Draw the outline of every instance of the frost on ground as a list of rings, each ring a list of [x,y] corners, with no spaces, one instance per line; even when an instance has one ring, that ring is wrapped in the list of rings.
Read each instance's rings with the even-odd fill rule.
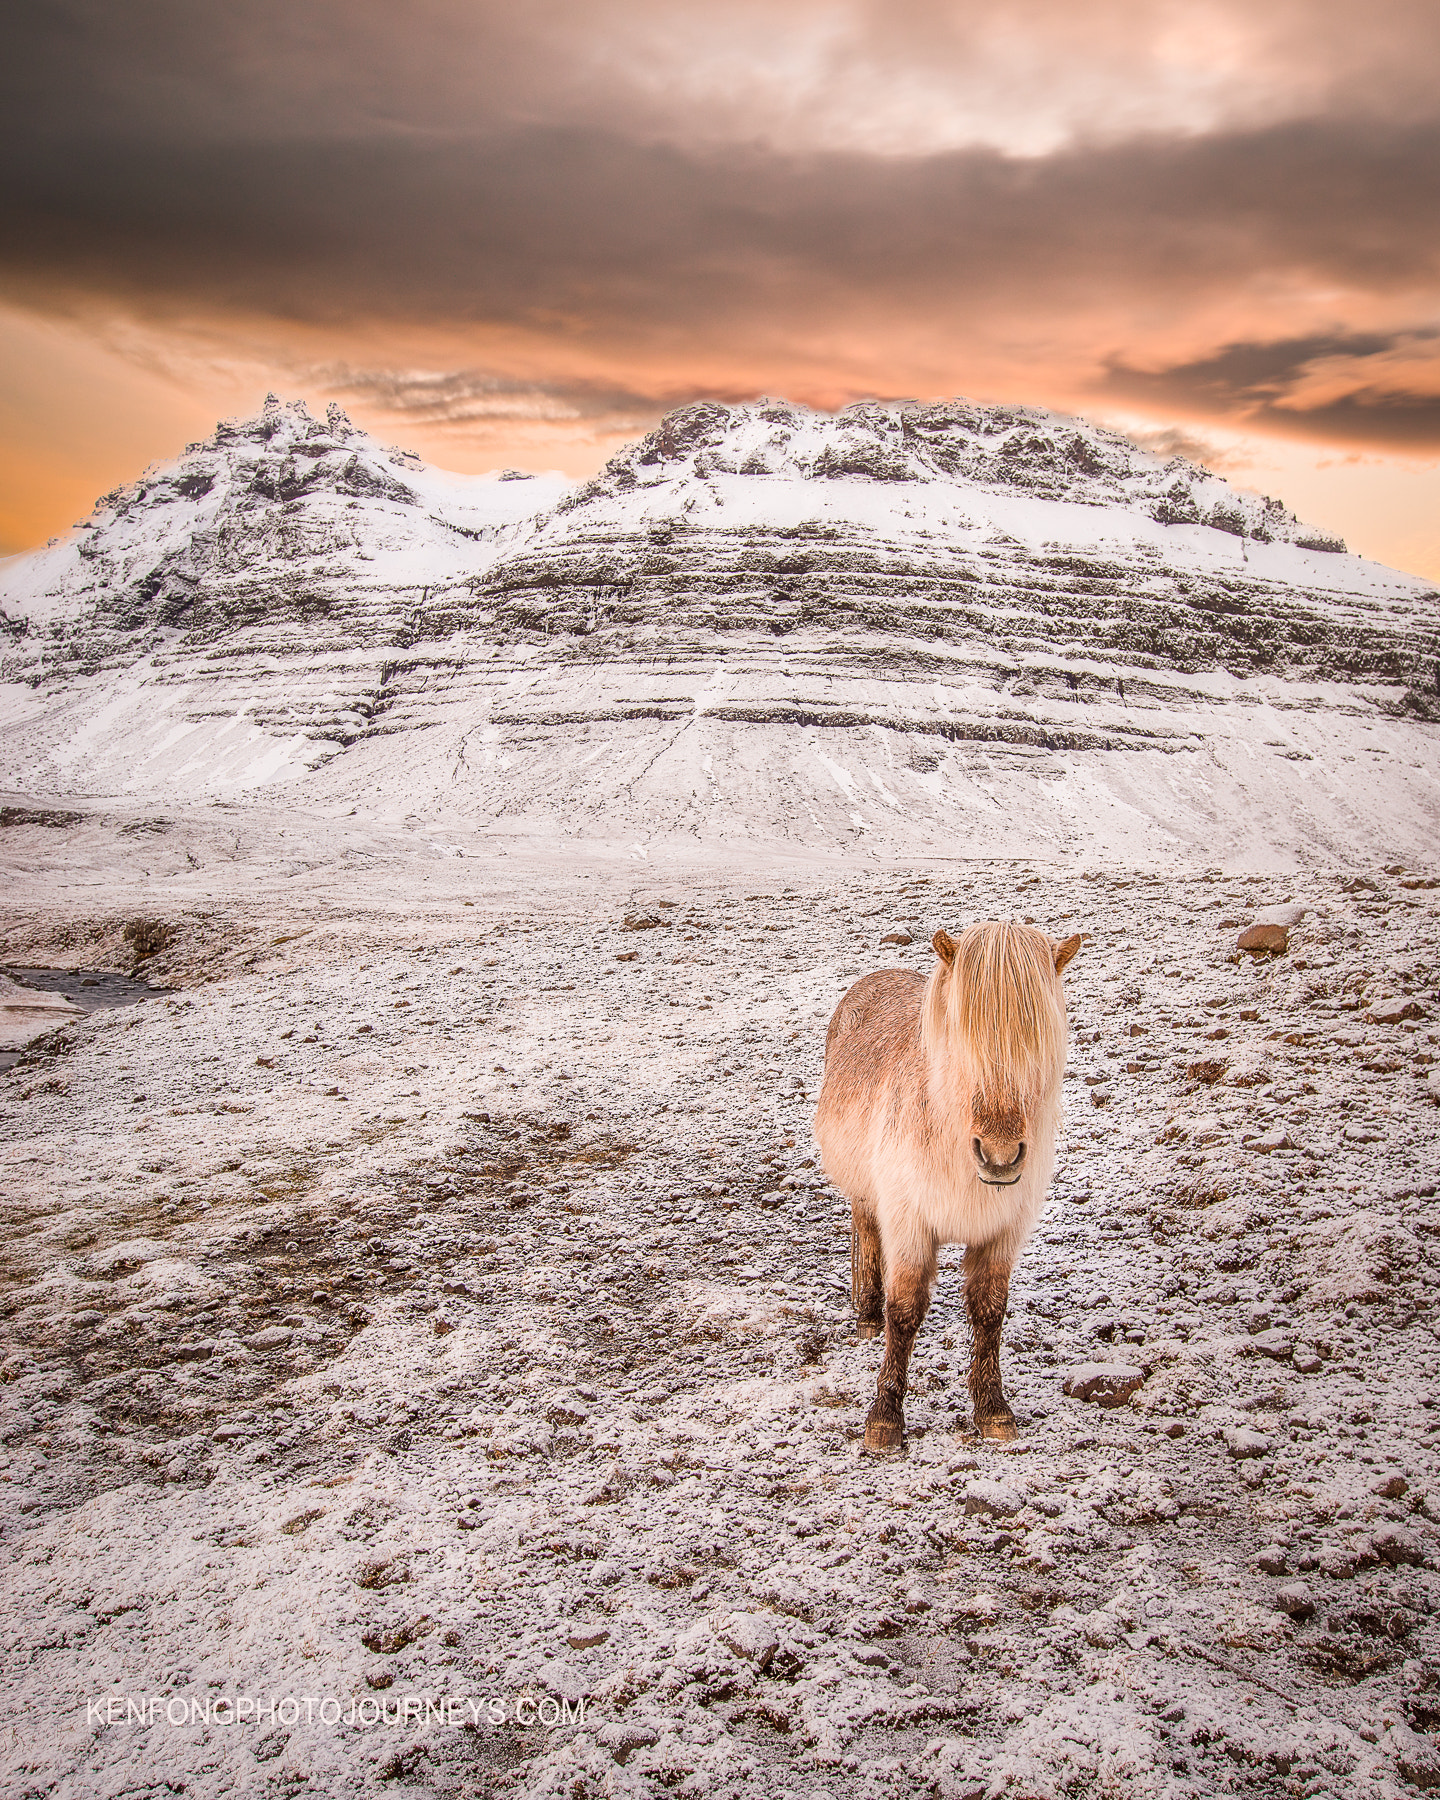
[[[1389,1795],[1440,1784],[1440,1672],[1435,1287],[1438,889],[1420,876],[1093,877],[974,863],[716,873],[524,864],[477,885],[297,900],[259,893],[180,909],[150,963],[176,991],[61,1026],[3,1076],[5,1688],[4,1795],[306,1794],[703,1795]],[[881,1347],[852,1341],[846,1208],[818,1174],[808,1128],[828,1015],[851,978],[893,959],[924,969],[935,924],[1019,915],[1089,937],[1068,978],[1073,1029],[1066,1132],[1050,1210],[1017,1270],[1003,1360],[1020,1442],[982,1446],[969,1427],[957,1251],[949,1252],[915,1358],[908,1459],[877,1463],[858,1452]],[[8,907],[3,952],[13,965],[121,963],[124,917],[101,887]],[[338,1700],[342,1719],[113,1723],[86,1703],[111,1696]],[[1238,955],[1235,937],[1266,906],[1303,904],[1285,955]],[[496,1701],[505,1719],[415,1717],[414,1698]]]

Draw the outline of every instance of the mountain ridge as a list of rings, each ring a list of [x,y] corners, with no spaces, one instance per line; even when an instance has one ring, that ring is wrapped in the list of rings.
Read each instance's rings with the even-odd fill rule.
[[[323,422],[271,398],[257,418],[232,423],[104,499],[76,536],[1,566],[0,782],[17,791],[235,795],[292,783],[298,799],[445,811],[481,833],[919,845],[992,823],[1000,796],[1056,850],[1094,837],[1093,796],[1124,815],[1123,842],[1176,849],[1221,837],[1260,848],[1337,847],[1376,810],[1355,759],[1383,754],[1417,825],[1434,818],[1432,722],[1440,713],[1440,596],[1425,582],[1356,557],[1279,504],[1083,421],[1030,408],[865,403],[830,416],[780,401],[682,407],[580,484],[553,477],[452,477],[365,435],[334,405]],[[1334,820],[1298,775],[1319,759],[1331,789]],[[1225,791],[1250,824],[1224,823]]]

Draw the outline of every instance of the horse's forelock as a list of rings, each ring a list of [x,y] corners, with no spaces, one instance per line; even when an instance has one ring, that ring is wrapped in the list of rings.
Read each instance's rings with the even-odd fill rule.
[[[1049,939],[1037,929],[1008,923],[981,923],[969,927],[959,937],[951,963],[937,966],[925,1018],[926,1049],[960,1051],[974,1073],[976,1102],[987,1112],[1008,1114],[1043,1099],[1059,1074],[1064,1048],[1064,1012]]]

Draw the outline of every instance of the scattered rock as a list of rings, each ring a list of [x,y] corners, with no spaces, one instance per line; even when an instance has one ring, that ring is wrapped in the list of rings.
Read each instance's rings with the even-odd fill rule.
[[[1112,1612],[1105,1609],[1097,1609],[1084,1617],[1081,1622],[1082,1633],[1088,1643],[1097,1648],[1111,1648],[1119,1642],[1122,1632],[1120,1623]]]
[[[1272,924],[1253,924],[1240,932],[1237,939],[1237,949],[1254,953],[1283,953],[1288,950],[1289,934],[1287,928]]]
[[[1287,1554],[1282,1546],[1271,1544],[1258,1552],[1255,1559],[1256,1566],[1262,1573],[1272,1576],[1279,1576],[1287,1573]]]
[[[629,932],[646,930],[668,926],[669,921],[658,907],[645,906],[627,913],[622,920],[620,929]]]
[[[736,1655],[762,1671],[767,1668],[778,1650],[778,1636],[771,1622],[763,1615],[752,1613],[734,1613],[722,1622],[717,1633],[722,1643]]]
[[[1370,1008],[1367,1016],[1373,1024],[1393,1024],[1409,1020],[1422,1020],[1428,1016],[1420,1002],[1404,996],[1376,1002]]]
[[[1417,1534],[1402,1524],[1380,1524],[1371,1534],[1371,1542],[1380,1559],[1391,1566],[1423,1564],[1426,1560],[1423,1546]]]
[[[1296,1148],[1283,1128],[1246,1141],[1245,1147],[1258,1153],[1269,1154],[1280,1150]]]
[[[1145,1372],[1142,1368],[1124,1364],[1087,1363],[1076,1366],[1068,1372],[1064,1385],[1065,1395],[1083,1401],[1092,1401],[1110,1409],[1122,1405],[1144,1384]]]
[[[1316,1608],[1313,1594],[1308,1584],[1302,1581],[1296,1581],[1282,1586],[1275,1591],[1275,1604],[1278,1609],[1297,1622],[1306,1620],[1314,1615]]]
[[[624,1764],[635,1749],[652,1747],[659,1740],[659,1729],[639,1721],[615,1720],[602,1725],[596,1735],[597,1742],[608,1751],[617,1763]]]
[[[1022,1510],[1023,1500],[1013,1489],[996,1480],[981,1478],[970,1482],[965,1489],[965,1510],[968,1515],[980,1515],[996,1517],[1012,1517]]]
[[[132,946],[134,957],[137,963],[159,953],[172,940],[173,928],[164,922],[146,917],[138,917],[129,921],[124,928],[123,939]]]
[[[1282,954],[1288,950],[1290,930],[1303,919],[1306,910],[1301,906],[1290,904],[1265,909],[1257,913],[1249,926],[1241,930],[1236,941],[1238,950],[1261,954],[1267,953]]]
[[[294,1335],[293,1329],[277,1325],[268,1327],[253,1335],[247,1340],[250,1348],[261,1351],[265,1351],[283,1348],[289,1344]]]
[[[879,940],[882,945],[890,945],[907,946],[912,944],[914,940],[910,933],[902,930],[887,934]]]
[[[1312,1346],[1297,1343],[1293,1353],[1292,1361],[1296,1371],[1302,1374],[1318,1373],[1323,1367],[1323,1360]]]
[[[1431,1740],[1415,1732],[1403,1723],[1397,1722],[1388,1733],[1387,1742],[1394,1755],[1397,1769],[1403,1778],[1418,1789],[1429,1790],[1440,1787],[1440,1756]]]
[[[1401,1498],[1408,1492],[1409,1484],[1403,1475],[1396,1473],[1381,1478],[1375,1485],[1372,1491],[1382,1498],[1391,1499]]]
[[[1290,1333],[1279,1328],[1260,1332],[1251,1339],[1252,1348],[1259,1353],[1278,1361],[1290,1360],[1294,1352],[1294,1342]]]
[[[1264,1457],[1271,1451],[1271,1440],[1263,1434],[1249,1427],[1227,1427],[1223,1434],[1229,1456],[1236,1461]]]

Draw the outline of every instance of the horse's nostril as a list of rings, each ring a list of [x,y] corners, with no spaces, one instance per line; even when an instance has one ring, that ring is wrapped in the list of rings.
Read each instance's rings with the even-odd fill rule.
[[[982,1167],[987,1165],[987,1160],[981,1140],[977,1135],[972,1141],[973,1152],[977,1161]]]

